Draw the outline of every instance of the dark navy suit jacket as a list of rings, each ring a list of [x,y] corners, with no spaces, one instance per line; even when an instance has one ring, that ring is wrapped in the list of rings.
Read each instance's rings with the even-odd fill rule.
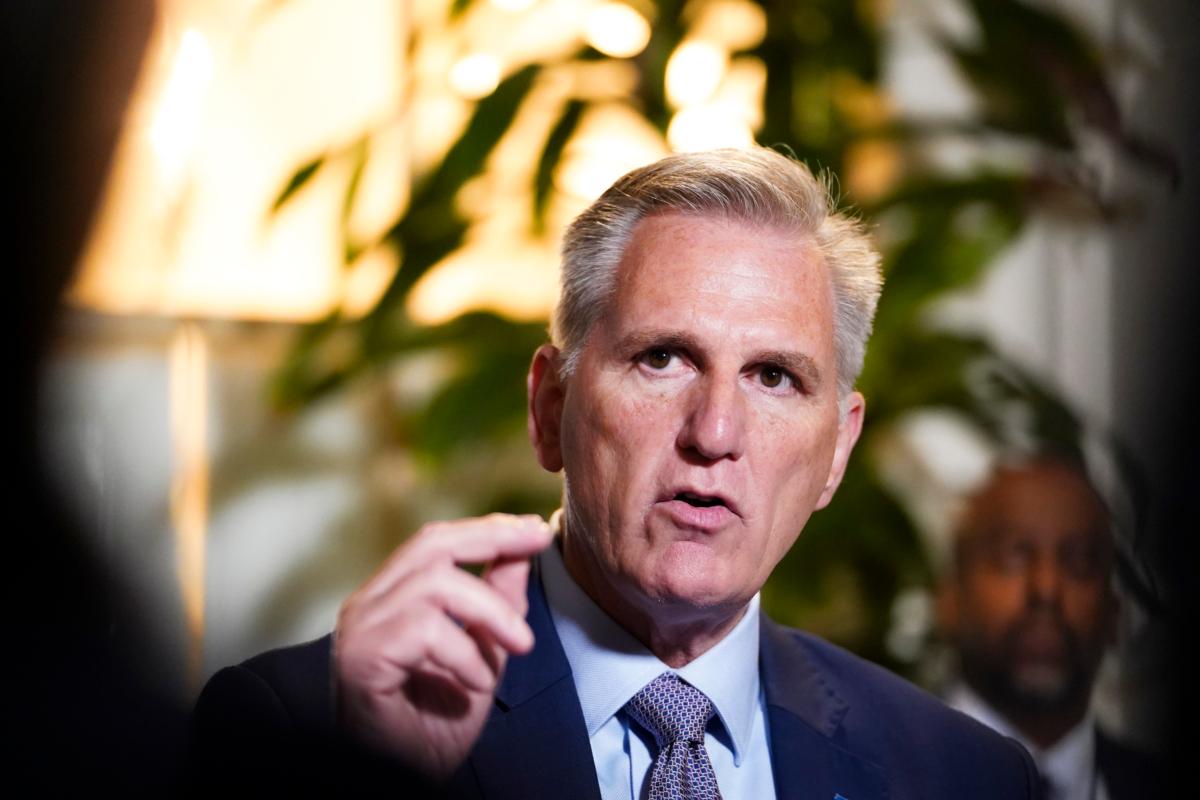
[[[1006,800],[1037,797],[1038,779],[1031,757],[1016,743],[993,732],[900,678],[818,638],[774,623],[763,616],[760,647],[775,786],[780,799],[847,800],[961,798]],[[600,800],[589,741],[570,670],[535,571],[530,581],[528,619],[538,643],[529,655],[511,658],[496,693],[494,709],[481,737],[450,786],[451,797],[498,799],[557,798]],[[196,705],[195,726],[201,771],[256,765],[263,738],[286,732],[286,741],[324,742],[333,720],[330,663],[331,640],[328,636],[305,645],[273,651],[215,674]],[[332,750],[318,748],[290,763],[307,771]],[[247,758],[230,757],[229,748],[238,746]]]

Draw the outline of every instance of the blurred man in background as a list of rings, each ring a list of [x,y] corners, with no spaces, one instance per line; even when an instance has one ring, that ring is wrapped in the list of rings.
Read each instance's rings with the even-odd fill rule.
[[[947,694],[948,703],[1023,743],[1035,757],[1042,777],[1044,796],[1050,800],[1083,800],[1151,796],[1156,774],[1150,759],[1117,743],[1097,728],[1091,708],[1092,689],[1106,647],[1115,640],[1118,603],[1111,584],[1114,554],[1108,509],[1079,464],[1045,456],[998,468],[968,503],[956,534],[952,574],[944,582],[939,600],[942,626],[959,652],[962,681]]]

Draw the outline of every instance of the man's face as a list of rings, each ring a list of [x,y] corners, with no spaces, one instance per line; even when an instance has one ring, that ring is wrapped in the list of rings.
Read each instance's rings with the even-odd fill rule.
[[[839,421],[831,284],[814,249],[784,233],[736,221],[671,213],[651,216],[640,223],[621,264],[614,298],[582,349],[577,368],[565,384],[559,410],[561,442],[540,442],[541,463],[554,469],[560,457],[567,478],[567,565],[605,608],[631,606],[656,618],[696,619],[739,611],[760,587],[799,534],[810,514],[831,499],[861,425],[862,398],[852,393],[844,420]]]
[[[996,705],[1028,710],[1065,708],[1086,703],[1096,670],[1115,623],[1115,600],[1108,585],[1112,559],[1105,507],[1081,475],[1064,465],[1044,461],[1019,470],[1003,472],[971,504],[964,540],[960,544],[959,573],[952,589],[955,598],[952,631],[958,642],[965,679]]]

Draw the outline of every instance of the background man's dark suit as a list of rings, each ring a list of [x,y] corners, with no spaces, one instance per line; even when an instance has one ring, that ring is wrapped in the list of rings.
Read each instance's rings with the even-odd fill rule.
[[[1096,761],[1110,800],[1133,800],[1146,797],[1165,796],[1170,790],[1170,782],[1167,776],[1167,763],[1162,759],[1142,751],[1124,745],[1096,729]]]
[[[1033,762],[1019,745],[997,735],[888,672],[811,636],[764,619],[761,640],[762,676],[766,690],[774,776],[778,797],[862,800],[869,798],[1035,798],[1037,778]],[[358,756],[334,737],[330,661],[331,636],[313,642],[267,653],[216,674],[201,696],[195,716],[199,768],[210,783],[234,772],[268,786],[278,781],[299,785],[354,780],[359,788],[374,780],[407,787],[410,777],[381,761]],[[530,581],[528,621],[538,641],[531,654],[510,659],[486,728],[451,786],[451,796],[469,798],[571,797],[575,800],[600,800],[590,747],[572,678],[535,571]]]

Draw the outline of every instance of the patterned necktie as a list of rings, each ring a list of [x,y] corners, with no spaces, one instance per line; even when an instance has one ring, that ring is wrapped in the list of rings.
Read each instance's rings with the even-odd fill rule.
[[[626,704],[625,708],[634,719],[655,736],[659,746],[650,777],[650,800],[721,800],[715,773],[704,743],[705,725],[714,712],[710,700],[699,690],[680,680],[677,675],[667,671],[648,684]]]

